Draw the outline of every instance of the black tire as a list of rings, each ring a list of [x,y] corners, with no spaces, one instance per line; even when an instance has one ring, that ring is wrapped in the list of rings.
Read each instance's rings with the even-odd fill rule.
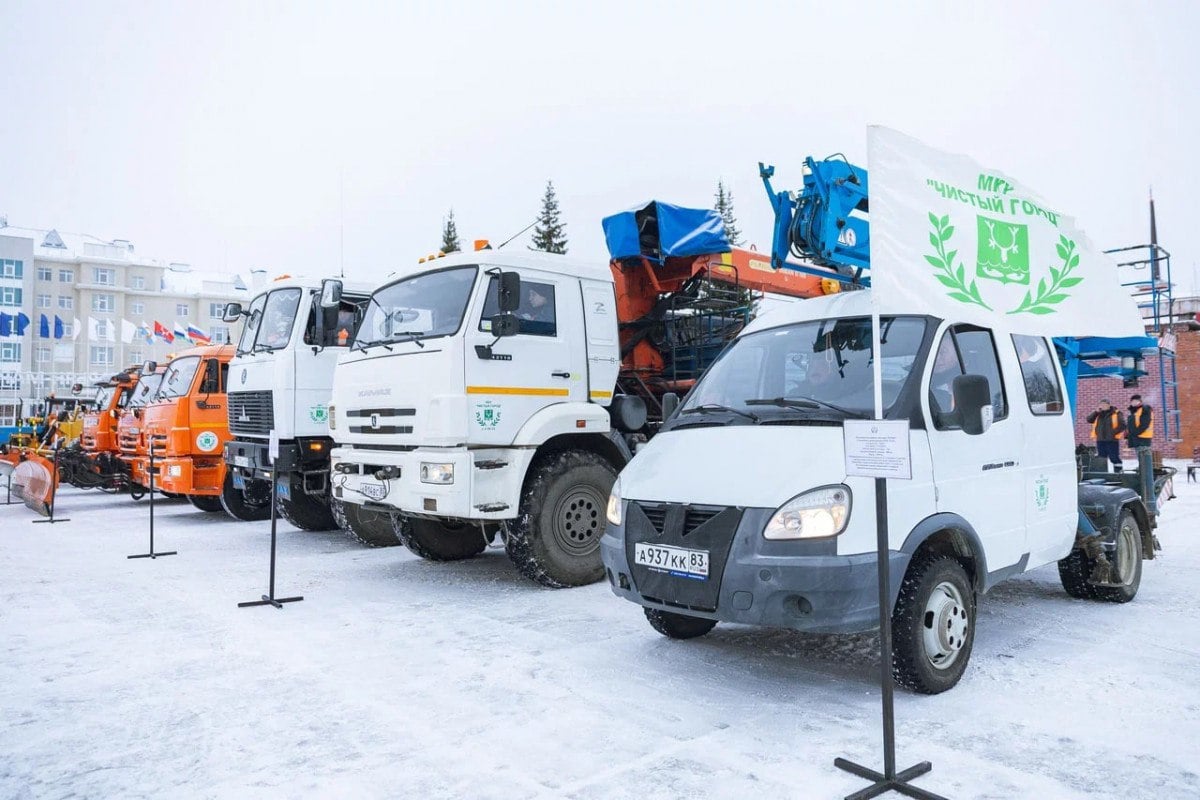
[[[1123,509],[1118,520],[1117,547],[1113,555],[1112,572],[1115,579],[1123,579],[1120,586],[1093,585],[1090,581],[1096,566],[1096,561],[1088,557],[1082,549],[1076,548],[1066,557],[1058,562],[1059,576],[1065,591],[1072,597],[1118,603],[1127,603],[1135,598],[1140,587],[1143,560],[1141,530],[1136,518],[1129,509]]]
[[[295,476],[300,480],[292,480],[289,475],[289,497],[278,496],[278,515],[297,528],[306,531],[329,531],[336,530],[340,527],[335,519],[327,499],[307,494],[303,491],[302,476]]]
[[[605,573],[598,548],[605,524],[605,508],[617,472],[604,458],[586,451],[567,451],[552,454],[536,462],[531,469],[523,490],[518,518],[510,529],[506,545],[507,554],[524,576],[547,587],[556,588],[585,585],[599,581]]]
[[[709,619],[690,616],[644,607],[644,613],[651,626],[659,633],[669,638],[681,640],[694,638],[705,635],[716,626],[717,621]]]
[[[397,539],[416,555],[429,561],[453,561],[471,558],[483,552],[487,545],[483,532],[476,526],[464,522],[431,520],[411,517],[401,514],[395,514],[392,519],[394,533]]]
[[[976,616],[975,594],[969,578],[961,563],[951,557],[919,553],[911,563],[904,577],[892,616],[893,640],[893,675],[900,685],[923,694],[940,694],[956,685],[967,667],[973,645]]]
[[[269,481],[253,480],[247,479],[246,489],[239,489],[233,485],[233,472],[227,469],[219,501],[222,508],[232,517],[240,521],[260,521],[271,518],[271,485]]]
[[[141,500],[146,495],[147,489],[139,484],[130,482],[128,485],[129,494],[132,500],[137,501]]]
[[[186,497],[193,506],[202,511],[209,513],[216,513],[224,511],[221,496],[216,496],[187,495]]]
[[[369,547],[389,547],[401,544],[394,532],[391,514],[365,509],[360,505],[333,500],[331,507],[335,520],[339,520],[339,527],[352,538],[360,543]]]

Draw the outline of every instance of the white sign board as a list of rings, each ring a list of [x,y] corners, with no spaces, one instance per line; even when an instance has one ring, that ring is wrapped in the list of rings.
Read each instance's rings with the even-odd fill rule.
[[[279,457],[280,447],[280,439],[276,429],[271,429],[269,435],[269,457],[273,465]]]
[[[845,466],[847,476],[908,479],[912,477],[909,437],[909,420],[884,421],[878,420],[846,420],[843,425],[844,435]]]

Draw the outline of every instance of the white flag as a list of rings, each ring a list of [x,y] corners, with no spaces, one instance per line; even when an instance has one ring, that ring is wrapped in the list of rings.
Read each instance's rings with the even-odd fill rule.
[[[88,318],[88,340],[94,342],[101,341],[100,321],[89,315]]]
[[[77,318],[73,318],[72,333],[71,339],[74,340],[78,338],[80,332],[81,326],[80,320]]]
[[[137,331],[137,327],[130,321],[123,319],[121,321],[121,339],[123,343],[128,344],[132,342]]]
[[[1115,261],[1094,247],[1072,217],[1063,214],[1020,183],[965,156],[939,151],[896,131],[873,125],[868,133],[871,257],[871,284],[882,314],[922,311],[946,319],[1031,335],[1124,337],[1144,335],[1144,324],[1128,289],[1121,286]]]

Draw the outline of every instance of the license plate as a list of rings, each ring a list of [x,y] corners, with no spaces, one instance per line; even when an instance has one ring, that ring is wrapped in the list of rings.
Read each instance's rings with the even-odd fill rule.
[[[290,499],[290,483],[286,481],[278,481],[276,484],[276,496],[283,499]]]
[[[236,473],[232,475],[232,484],[234,488],[241,490],[245,490],[245,480],[243,476]]]
[[[373,483],[364,483],[358,487],[360,492],[367,497],[374,500],[382,500],[387,496],[388,488],[386,485]]]
[[[705,551],[639,542],[635,544],[635,563],[655,571],[668,573],[675,576],[698,580],[707,580],[709,573],[709,553]]]
[[[235,456],[233,459],[233,463],[237,466],[245,468],[250,468],[250,461],[249,457],[245,456]]]

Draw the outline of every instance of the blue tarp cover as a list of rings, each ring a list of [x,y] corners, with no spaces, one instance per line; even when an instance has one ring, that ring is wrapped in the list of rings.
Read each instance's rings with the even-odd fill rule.
[[[674,256],[693,256],[730,251],[731,247],[725,235],[722,219],[717,212],[709,209],[693,209],[656,201],[606,217],[602,222],[610,257],[615,259],[642,255],[656,260]]]

